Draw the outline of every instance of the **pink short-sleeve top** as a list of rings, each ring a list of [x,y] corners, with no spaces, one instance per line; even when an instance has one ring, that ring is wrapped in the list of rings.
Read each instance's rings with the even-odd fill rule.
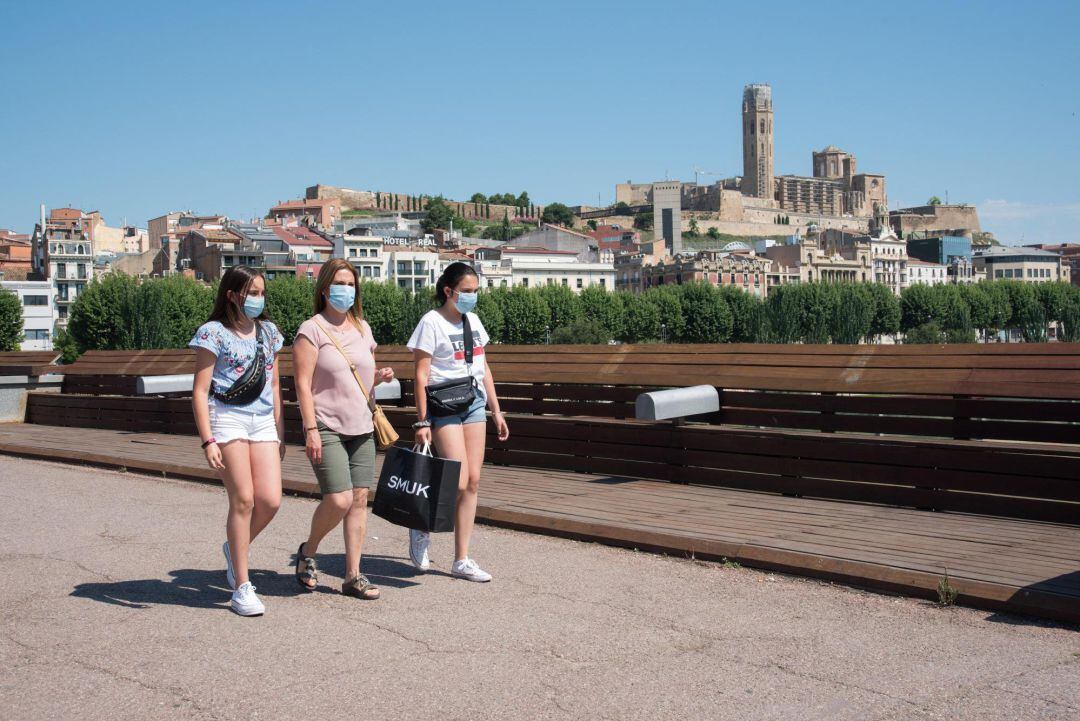
[[[312,380],[312,392],[317,420],[331,430],[346,436],[362,435],[373,431],[372,415],[364,396],[345,358],[326,333],[332,333],[351,360],[369,392],[373,391],[376,367],[373,354],[378,344],[374,341],[371,329],[366,321],[361,321],[361,330],[349,323],[339,331],[319,315],[304,322],[297,331],[297,337],[303,336],[314,345],[318,353]]]

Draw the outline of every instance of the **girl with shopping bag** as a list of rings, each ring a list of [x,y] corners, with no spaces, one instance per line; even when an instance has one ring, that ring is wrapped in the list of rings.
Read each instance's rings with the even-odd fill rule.
[[[376,384],[393,380],[393,368],[376,369],[374,352],[377,347],[370,326],[364,321],[356,269],[345,259],[333,259],[322,266],[314,293],[315,315],[299,327],[293,347],[295,385],[304,428],[306,452],[314,470],[323,496],[312,517],[309,536],[298,548],[295,569],[297,581],[307,591],[318,586],[317,552],[324,537],[342,522],[345,548],[345,576],[341,593],[369,601],[379,598],[380,590],[361,573],[361,553],[366,530],[368,493],[373,480],[376,444],[385,445],[397,436],[378,438],[385,429],[385,420],[371,398]]]
[[[439,457],[460,462],[460,469],[455,522],[455,559],[451,567],[451,575],[472,581],[487,582],[493,578],[469,556],[485,447],[487,418],[484,407],[491,409],[500,441],[509,439],[509,428],[499,406],[492,374],[485,362],[485,347],[490,339],[479,317],[471,312],[476,305],[479,282],[476,272],[466,263],[456,262],[449,265],[437,282],[436,293],[440,306],[424,315],[407,344],[413,354],[415,366],[415,395],[418,419],[414,426],[416,443],[421,446],[434,442]],[[410,560],[424,572],[430,567],[429,553],[430,535],[424,531],[410,530]]]

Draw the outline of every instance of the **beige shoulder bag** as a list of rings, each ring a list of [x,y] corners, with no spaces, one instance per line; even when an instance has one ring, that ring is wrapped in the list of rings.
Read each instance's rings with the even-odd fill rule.
[[[316,323],[333,343],[344,358],[349,366],[367,401],[372,414],[375,440],[379,449],[385,449],[390,447],[399,439],[399,435],[394,428],[365,386],[355,365],[342,346],[329,329],[316,319]]]

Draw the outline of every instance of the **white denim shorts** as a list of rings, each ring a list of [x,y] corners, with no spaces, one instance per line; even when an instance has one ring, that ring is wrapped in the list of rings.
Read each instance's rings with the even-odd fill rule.
[[[212,434],[219,445],[235,440],[247,440],[253,442],[279,442],[275,420],[272,412],[255,413],[238,409],[227,405],[211,402],[208,407]]]

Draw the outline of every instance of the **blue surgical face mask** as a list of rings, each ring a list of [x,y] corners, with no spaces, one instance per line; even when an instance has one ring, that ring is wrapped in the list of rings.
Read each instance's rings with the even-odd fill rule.
[[[477,293],[473,292],[471,293],[459,292],[455,304],[456,309],[463,314],[470,312],[477,306]]]
[[[344,285],[332,285],[329,290],[328,297],[329,304],[339,311],[345,312],[352,308],[356,297],[356,290],[354,286]]]
[[[263,312],[265,305],[265,296],[249,296],[244,298],[243,308],[244,312],[248,317],[253,319],[259,317]]]

